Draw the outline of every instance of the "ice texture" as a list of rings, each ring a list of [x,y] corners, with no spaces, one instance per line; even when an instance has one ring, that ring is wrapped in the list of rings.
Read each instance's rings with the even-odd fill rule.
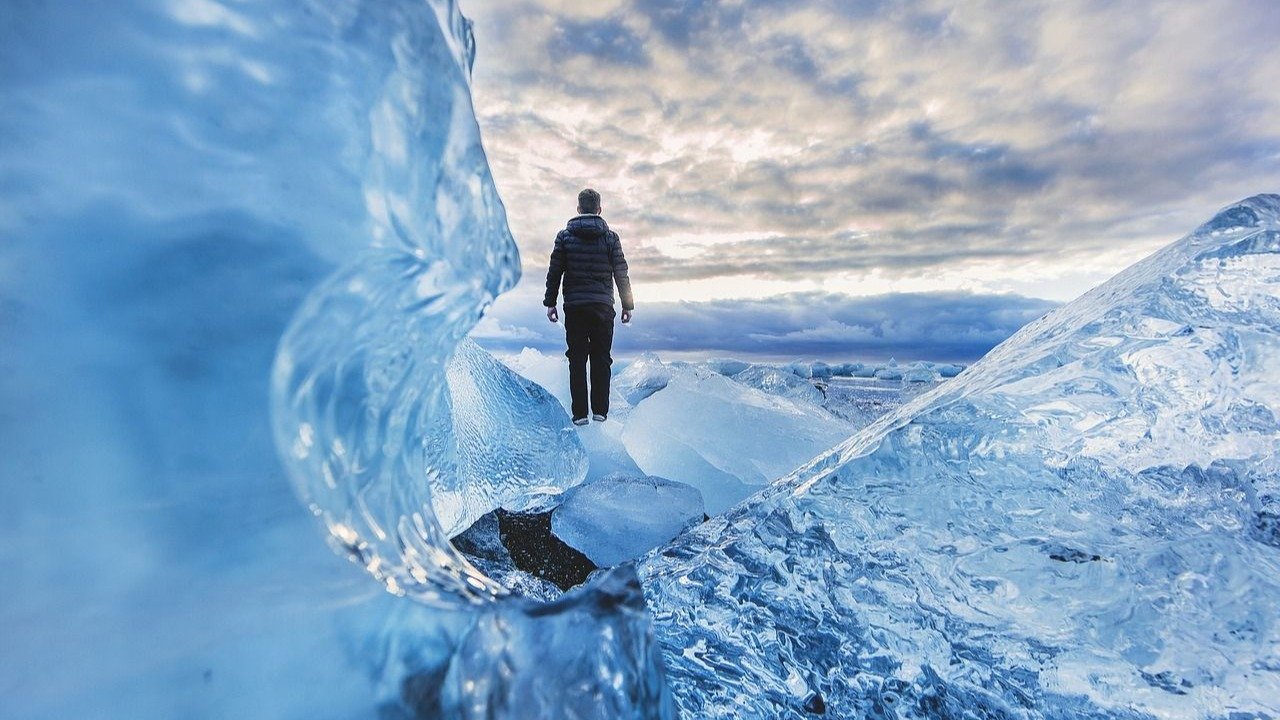
[[[955,364],[946,363],[935,366],[935,367],[941,378],[946,379],[953,378],[963,371],[963,367]]]
[[[917,362],[911,364],[903,373],[901,378],[904,382],[911,383],[929,383],[938,381],[941,376],[934,368],[933,363],[921,362]]]
[[[768,365],[759,364],[751,366],[732,376],[734,381],[765,392],[803,402],[820,405],[824,398],[823,393],[808,380],[802,378],[789,370]]]
[[[860,429],[932,388],[931,384],[896,381],[857,377],[835,377],[827,382],[823,390],[825,396],[821,406],[832,414],[849,422],[855,428]]]
[[[873,375],[875,378],[883,380],[903,380],[903,371],[895,359],[890,359],[886,364],[879,366],[874,370]]]
[[[611,384],[611,389],[616,390],[630,405],[635,405],[657,392],[665,388],[670,379],[674,365],[665,363],[655,353],[644,353],[613,378]]]
[[[703,494],[709,513],[719,512],[775,477],[785,473],[852,434],[856,427],[844,422],[847,416],[869,423],[873,408],[846,415],[828,408],[822,390],[783,368],[722,359],[702,362],[664,361],[654,353],[642,354],[612,379],[609,421],[576,428],[589,459],[587,481],[618,474],[629,476],[655,475],[696,486]],[[503,360],[526,377],[555,388],[567,408],[567,362],[528,348]],[[721,372],[727,369],[739,371],[728,378]]]
[[[552,530],[557,537],[584,554],[600,567],[609,567],[636,558],[674,538],[680,531],[705,519],[702,494],[690,485],[653,476],[639,477],[616,474],[579,485],[563,494],[563,502],[552,512]]]
[[[571,409],[571,400],[569,384],[567,359],[559,355],[547,355],[535,349],[526,347],[519,353],[512,355],[502,355],[498,358],[517,373],[541,386],[558,399],[566,410]]]
[[[662,657],[650,631],[644,597],[633,566],[629,565],[602,572],[591,584],[574,589],[552,604],[517,599],[490,605],[479,613],[444,671],[438,706],[423,703],[415,708],[417,718],[432,719],[440,717],[481,720],[487,718],[580,718],[584,720],[676,720],[671,693],[662,679]],[[433,688],[435,677],[427,677],[424,687]]]
[[[119,0],[111,3],[3,3],[0,11],[0,338],[0,564],[6,575],[0,602],[1,715],[23,718],[401,717],[442,687],[423,681],[420,670],[448,668],[455,717],[556,673],[555,700],[616,716],[667,717],[657,662],[634,583],[602,581],[550,609],[502,598],[503,590],[458,559],[436,520],[464,517],[506,492],[494,483],[578,475],[581,447],[561,442],[546,396],[458,343],[494,296],[516,282],[520,266],[479,140],[468,87],[473,45],[469,25],[450,0],[264,0],[253,2]],[[307,510],[321,515],[325,535],[391,587],[435,606],[396,597],[326,549]],[[479,688],[470,673],[489,678],[497,657],[508,663],[510,688]],[[481,387],[513,402],[503,407],[473,404]],[[492,458],[477,454],[480,434],[494,437]],[[479,486],[455,483],[491,470],[498,474]],[[498,427],[527,429],[504,446]],[[285,471],[312,505],[299,505]]]
[[[611,400],[610,421],[573,428],[587,453],[588,463],[585,479],[594,480],[614,474],[621,474],[635,476],[644,474],[629,455],[621,440],[621,432],[629,411],[629,405],[615,382],[611,386]],[[500,358],[506,365],[522,376],[549,390],[559,401],[567,413],[571,410],[567,359],[562,355],[547,355],[531,348],[524,348],[520,353]]]
[[[1262,194],[1226,209],[1202,227],[1019,332],[959,376],[887,416],[740,506],[646,558],[641,569],[678,703],[686,717],[802,717],[816,695],[834,717],[1176,718],[1256,718],[1280,716],[1280,543],[1276,520],[1280,458],[1280,196]]]
[[[709,369],[722,375],[731,377],[751,367],[751,363],[742,360],[730,358],[714,358],[704,361],[702,364]]]
[[[6,576],[0,604],[1,715],[26,718],[359,717],[373,712],[363,658],[352,658],[344,628],[351,616],[376,616],[394,599],[326,549],[284,479],[272,440],[267,393],[275,347],[302,298],[343,260],[375,243],[402,251],[438,251],[442,269],[462,257],[502,256],[495,274],[477,280],[478,292],[494,292],[515,280],[515,254],[484,159],[466,88],[472,36],[451,2],[265,0],[253,3],[117,1],[106,3],[4,3],[0,10],[0,469],[0,564]],[[457,237],[480,238],[470,248]]]
[[[447,479],[433,473],[432,503],[443,531],[451,536],[475,521],[479,516],[536,488],[569,488],[586,478],[588,454],[567,412],[551,394],[537,384],[518,375],[473,342],[465,339],[458,347],[447,368],[446,377],[453,426],[448,434],[456,445],[456,473]]]
[[[793,470],[817,454],[848,438],[854,428],[814,405],[763,392],[702,368],[681,364],[661,364],[657,359],[644,361],[641,387],[653,387],[655,378],[664,378],[663,388],[648,395],[631,409],[622,431],[622,441],[630,456],[644,473],[688,483],[702,491],[708,514],[720,513],[766,483]]]

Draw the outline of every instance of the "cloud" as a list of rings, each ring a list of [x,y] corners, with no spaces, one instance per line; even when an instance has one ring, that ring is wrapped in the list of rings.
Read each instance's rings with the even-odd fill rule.
[[[842,360],[898,358],[967,361],[975,360],[1027,323],[1055,307],[1054,303],[1011,295],[981,295],[969,293],[933,293],[891,294],[863,297],[814,292],[781,295],[761,300],[647,303],[640,306],[631,327],[615,326],[615,350],[619,355],[647,351],[704,353],[779,359],[816,358]],[[564,349],[563,327],[547,323],[539,297],[525,289],[501,298],[480,328],[502,327],[502,333],[478,328],[477,340],[491,349],[509,351],[528,346],[553,353]]]
[[[502,345],[531,342],[537,344],[545,343],[545,336],[527,327],[504,324],[493,315],[489,314],[483,317],[471,331],[470,336],[477,341],[492,343],[496,345]]]
[[[1215,4],[1025,2],[1013,13],[1004,2],[780,0],[612,2],[595,6],[575,0],[515,0],[474,6],[478,46],[474,93],[488,154],[533,283],[580,187],[591,185],[604,193],[606,215],[623,235],[638,282],[668,282],[665,291],[679,298],[680,284],[757,275],[806,291],[841,278],[878,278],[892,287],[937,278],[932,289],[1027,293],[1046,286],[1056,299],[1068,299],[1199,224],[1222,204],[1280,186],[1280,129],[1269,119],[1280,113],[1280,58],[1272,42],[1280,27],[1280,5],[1268,0],[1228,0]],[[701,253],[666,253],[665,237],[696,233],[745,238]]]
[[[649,60],[640,37],[623,23],[613,19],[579,21],[566,19],[560,21],[555,35],[548,46],[550,57],[560,60],[577,55],[584,55],[611,64],[646,66]]]

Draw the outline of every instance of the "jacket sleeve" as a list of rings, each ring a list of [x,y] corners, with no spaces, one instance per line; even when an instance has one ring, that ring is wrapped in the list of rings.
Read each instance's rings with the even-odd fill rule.
[[[550,262],[546,280],[546,289],[543,303],[545,307],[552,307],[556,305],[564,269],[564,259],[565,251],[561,238],[557,236],[550,258]]]
[[[628,266],[619,238],[615,232],[612,236],[611,260],[613,276],[618,289],[623,310],[630,311],[634,309],[634,300],[628,273]]]

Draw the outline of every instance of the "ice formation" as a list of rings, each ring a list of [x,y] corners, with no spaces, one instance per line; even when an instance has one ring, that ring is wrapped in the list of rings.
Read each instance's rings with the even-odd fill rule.
[[[635,405],[657,392],[665,388],[670,379],[673,366],[663,362],[655,353],[644,353],[613,378],[612,389],[623,397],[630,405]]]
[[[935,368],[941,377],[945,379],[953,378],[963,371],[963,367],[955,364],[946,363],[935,366]]]
[[[630,456],[644,473],[691,484],[702,492],[708,513],[717,515],[755,490],[850,436],[854,428],[816,406],[765,393],[705,369],[688,365],[666,364],[659,368],[652,359],[643,365],[644,387],[653,387],[653,378],[663,378],[663,389],[650,394],[632,408],[622,430],[622,441]]]
[[[816,696],[837,717],[969,717],[1260,718],[1280,715],[1280,507],[1280,196],[1265,194],[1228,208],[1193,233],[1019,332],[960,376],[887,416],[727,514],[690,532],[644,561],[642,573],[679,705],[686,717],[803,717]]]
[[[844,421],[852,417],[864,424],[889,408],[861,407],[849,412],[827,404],[828,399],[813,383],[779,367],[722,359],[701,362],[665,361],[649,352],[633,360],[613,379],[610,420],[577,429],[589,458],[588,481],[616,474],[632,476],[655,475],[696,486],[704,495],[710,513],[719,512],[771,479],[785,473],[852,434],[856,427]],[[567,408],[567,362],[527,348],[503,361],[526,377],[556,388]],[[875,388],[897,397],[899,387]],[[840,393],[833,402],[844,405],[849,398]]]
[[[908,367],[902,374],[902,378],[903,382],[912,383],[929,383],[939,381],[940,375],[930,363],[917,362]]]
[[[503,590],[457,558],[437,520],[453,525],[506,493],[498,482],[563,482],[580,472],[581,446],[560,441],[544,395],[457,344],[493,297],[515,283],[519,264],[480,144],[467,85],[473,46],[468,24],[450,0],[121,1],[109,3],[6,3],[0,11],[0,167],[0,267],[21,272],[0,272],[0,473],[7,485],[0,513],[0,565],[14,572],[0,598],[5,713],[18,717],[393,717],[424,700],[423,671],[446,668],[459,717],[496,704],[535,680],[515,675],[510,687],[478,687],[470,673],[498,654],[520,657],[511,666],[568,680],[558,698],[604,716],[664,717],[665,692],[634,582],[612,575],[549,608],[493,598]],[[327,550],[282,474],[282,460],[336,546],[397,591],[437,604],[431,608],[392,595]],[[474,439],[515,422],[539,426],[506,447],[565,452],[477,455]],[[499,409],[463,399],[482,386],[512,403]],[[269,423],[268,388],[277,347],[275,429]],[[455,484],[493,470],[488,486]],[[555,636],[574,646],[550,655]],[[380,681],[374,697],[366,680],[372,668]]]
[[[653,476],[643,477],[612,475],[579,485],[564,494],[564,499],[552,514],[552,529],[556,536],[583,553],[601,567],[613,566],[638,557],[648,551],[673,539],[680,531],[704,519],[704,507],[701,492],[689,485]]]
[[[751,367],[751,363],[737,359],[727,358],[714,358],[701,363],[706,367],[722,375],[732,377],[746,370]]]
[[[821,404],[823,400],[823,393],[809,381],[786,369],[761,364],[751,366],[732,376],[735,381],[765,392],[813,404]]]
[[[446,377],[452,426],[448,435],[456,446],[455,472],[447,481],[433,474],[432,504],[443,530],[450,536],[474,522],[479,516],[527,493],[531,488],[571,488],[587,476],[588,456],[580,435],[561,404],[541,386],[516,374],[470,340],[462,341],[447,367]]]
[[[0,565],[13,572],[0,599],[6,711],[18,717],[552,716],[672,718],[663,659],[686,717],[799,717],[820,706],[839,717],[1274,717],[1280,714],[1278,431],[1280,197],[1256,197],[1007,342],[979,364],[644,561],[645,595],[624,566],[548,605],[512,597],[459,556],[445,538],[451,528],[520,487],[574,483],[582,456],[544,395],[459,342],[493,297],[514,284],[519,266],[480,146],[467,85],[473,45],[466,21],[448,0],[119,3],[9,3],[0,11],[1,119],[0,267],[20,270],[0,274],[0,427],[6,496],[0,507]],[[628,384],[635,403],[616,438],[641,471],[679,478],[686,469],[745,493],[844,435],[828,416],[715,374],[672,363]],[[324,549],[281,475],[281,461],[334,545],[403,597],[393,597]],[[511,453],[483,457],[476,439],[501,435]],[[664,659],[653,645],[644,600],[653,604]],[[268,425],[267,385],[274,355],[275,427]],[[505,404],[477,402],[492,390]]]

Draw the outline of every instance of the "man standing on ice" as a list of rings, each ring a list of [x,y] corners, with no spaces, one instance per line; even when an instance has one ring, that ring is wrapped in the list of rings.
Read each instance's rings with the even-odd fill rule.
[[[602,207],[599,193],[589,188],[578,194],[578,212],[556,236],[547,277],[544,304],[549,322],[558,322],[556,303],[563,278],[565,328],[569,363],[572,413],[574,425],[586,425],[588,413],[587,364],[590,360],[590,409],[595,422],[606,421],[609,408],[609,391],[614,312],[613,286],[616,282],[622,305],[621,323],[630,323],[634,305],[627,265],[618,235],[610,229],[600,215]]]

